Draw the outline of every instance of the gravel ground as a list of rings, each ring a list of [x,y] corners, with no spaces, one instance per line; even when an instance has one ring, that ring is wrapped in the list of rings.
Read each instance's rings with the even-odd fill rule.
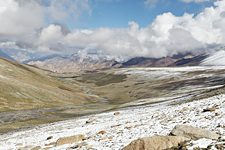
[[[53,123],[51,124],[39,126],[35,128],[22,131],[5,134],[0,136],[0,150],[15,149],[30,149],[39,145],[41,148],[60,149],[66,149],[79,147],[79,149],[87,149],[112,150],[120,149],[134,140],[141,137],[147,137],[155,135],[168,135],[175,125],[184,124],[202,128],[217,132],[222,135],[225,135],[225,95],[219,95],[213,97],[178,105],[160,104],[156,105],[132,107],[124,109],[114,112],[110,112],[86,116],[71,120]],[[50,144],[56,142],[58,138],[70,136],[79,134],[83,134],[87,139],[79,143],[69,144],[56,147]],[[192,141],[192,145],[188,149],[193,149],[196,147],[206,147],[209,145],[218,142],[212,140],[203,139],[196,141]],[[207,108],[216,108],[212,111],[204,112],[202,111]],[[49,136],[52,139],[46,140]]]

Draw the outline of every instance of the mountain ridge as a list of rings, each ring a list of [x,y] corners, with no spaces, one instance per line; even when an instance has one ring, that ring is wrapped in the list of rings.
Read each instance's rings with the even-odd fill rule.
[[[208,55],[206,54],[192,54],[188,53],[188,54],[179,55],[175,55],[171,57],[156,58],[142,57],[136,57],[129,59],[125,61],[118,61],[114,58],[112,58],[102,55],[98,56],[97,54],[88,54],[82,55],[74,54],[66,57],[66,56],[62,57],[57,55],[55,56],[42,58],[26,62],[27,64],[32,65],[37,67],[55,72],[63,73],[74,72],[92,71],[105,69],[116,68],[142,67],[156,67],[189,66],[198,66],[204,59],[208,57]]]

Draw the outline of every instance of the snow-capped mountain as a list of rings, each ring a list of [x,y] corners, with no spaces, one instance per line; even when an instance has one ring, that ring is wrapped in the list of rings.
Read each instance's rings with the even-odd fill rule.
[[[203,54],[196,55],[190,54],[178,55],[171,57],[158,58],[136,57],[127,60],[122,58],[114,57],[106,55],[94,53],[79,52],[69,56],[51,55],[37,59],[32,60],[30,61],[26,61],[27,64],[36,66],[37,67],[55,72],[63,73],[68,72],[72,72],[89,71],[119,67],[127,68],[128,67],[159,67],[180,66],[195,66],[199,65],[202,60],[206,58],[207,55]]]
[[[120,65],[117,60],[119,59],[115,58],[105,55],[101,55],[94,53],[82,53],[78,52],[69,56],[58,56],[48,57],[43,59],[43,58],[37,59],[39,60],[34,60],[27,62],[29,65],[33,65],[43,69],[49,70],[55,72],[63,73],[67,72],[71,72],[90,71],[102,69],[105,69],[114,67],[118,67]]]
[[[210,66],[225,66],[225,48],[221,49],[221,50],[216,52],[212,54],[208,57],[202,61],[201,65]]]
[[[3,53],[11,58],[10,60],[12,60],[12,59],[18,62],[23,63],[24,61],[36,59],[45,55],[47,54],[38,53],[34,51],[29,50],[20,48],[2,48],[1,50]],[[7,59],[9,58],[2,56]]]
[[[190,53],[182,54],[178,54],[173,56],[160,58],[136,57],[128,59],[123,57],[118,57],[102,54],[95,51],[88,51],[82,50],[77,52],[73,54],[67,54],[63,55],[59,53],[50,53],[46,54],[38,53],[30,51],[13,49],[3,49],[0,51],[0,55],[6,59],[15,60],[19,62],[22,62],[26,64],[33,65],[37,67],[55,72],[63,73],[70,72],[92,71],[97,70],[113,68],[118,67],[160,67],[183,66],[192,66],[205,65],[210,66],[217,65],[215,66],[225,65],[225,47],[215,49],[210,49],[208,52],[212,54],[210,56],[207,52],[203,53],[198,53],[194,54]]]

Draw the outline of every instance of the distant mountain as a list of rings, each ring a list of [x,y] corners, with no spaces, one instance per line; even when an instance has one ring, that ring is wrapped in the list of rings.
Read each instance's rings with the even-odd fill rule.
[[[196,55],[188,53],[189,54],[181,55],[181,54],[170,57],[157,58],[136,57],[129,60],[123,63],[122,62],[122,67],[160,67],[177,66],[196,66],[200,64],[202,60],[203,60],[208,56],[205,54],[200,54]]]
[[[38,61],[43,61],[55,58],[59,57],[60,58],[67,58],[65,57],[64,57],[58,54],[51,54],[53,55],[49,55],[42,57],[38,58],[40,57],[36,58],[33,58],[23,61],[24,64],[26,64],[33,61],[33,62]]]
[[[202,61],[208,57],[208,55],[206,54],[199,54],[201,55],[194,56],[187,58],[184,57],[184,58],[179,59],[175,62],[171,65],[173,66],[196,66],[200,65],[201,61]]]
[[[208,55],[204,54],[183,54],[175,55],[171,57],[155,58],[139,57],[135,57],[123,62],[124,61],[116,61],[115,59],[105,55],[99,55],[95,53],[83,54],[84,53],[77,53],[72,55],[63,57],[59,55],[52,55],[29,61],[26,62],[27,64],[36,66],[37,67],[55,72],[63,73],[70,72],[92,71],[97,70],[113,68],[122,67],[122,68],[133,67],[157,67],[188,66],[195,66],[199,65],[202,61],[208,57]]]
[[[56,54],[50,55],[43,57],[35,59],[31,59],[24,62],[30,65],[33,65],[37,67],[55,72],[63,73],[68,72],[94,71],[95,70],[107,69],[120,67],[124,68],[131,67],[163,67],[186,66],[210,65],[225,65],[225,47],[209,50],[209,53],[194,53],[178,54],[173,56],[160,58],[139,57],[135,57],[125,61],[123,59],[122,61],[113,57],[108,56],[95,53],[76,53],[72,55],[67,56],[63,56]],[[211,53],[211,55],[208,54]]]
[[[26,63],[32,60],[39,60],[40,58],[44,59],[48,59],[50,57],[54,57],[59,56],[61,55],[50,53],[52,52],[43,52],[45,53],[38,51],[32,50],[20,48],[3,48],[5,49],[0,49],[1,53],[2,52],[9,57],[14,60],[21,63]],[[6,58],[5,56],[4,58]]]
[[[2,51],[2,52],[11,58],[10,60],[12,60],[12,59],[18,62],[22,62],[29,59],[33,58],[32,54],[25,50],[16,48],[5,48],[0,50]],[[6,58],[5,56],[4,58]]]
[[[161,58],[158,59],[154,58],[138,57],[134,57],[136,58],[133,58],[129,60],[126,62],[122,63],[122,67],[155,67],[153,66],[163,67],[168,66],[174,63],[175,61],[174,59],[169,57]]]
[[[90,71],[104,69],[121,66],[120,65],[120,63],[119,63],[114,59],[104,55],[92,54],[77,54],[77,53],[72,55],[63,57],[58,55],[52,56],[47,57],[29,61],[27,64],[36,66],[43,69],[49,70],[55,72],[63,73],[67,72],[73,72]]]

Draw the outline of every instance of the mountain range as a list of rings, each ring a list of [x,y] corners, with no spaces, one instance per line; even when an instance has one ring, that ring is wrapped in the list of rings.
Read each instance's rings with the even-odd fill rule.
[[[65,55],[65,56],[58,54],[49,54],[46,56],[39,54],[34,53],[34,54],[24,51],[20,51],[16,54],[14,50],[0,50],[0,57],[6,58],[6,59],[20,62],[31,65],[36,67],[54,72],[62,73],[92,71],[113,68],[117,68],[140,67],[162,67],[185,66],[195,66],[202,65],[206,66],[215,65],[225,65],[224,56],[225,58],[225,48],[221,47],[218,51],[218,48],[215,52],[207,53],[198,53],[192,54],[194,53],[179,54],[160,58],[140,57],[135,57],[128,59],[123,59],[101,54],[93,53],[81,52],[75,53],[71,55]]]
[[[110,57],[102,55],[98,56],[97,54],[87,54],[84,56],[78,55],[80,54],[75,54],[68,56],[64,56],[64,57],[57,55],[53,55],[35,60],[27,61],[25,63],[44,69],[49,70],[55,72],[63,73],[68,72],[72,72],[91,71],[104,69],[115,68],[139,67],[161,67],[182,66],[195,66],[200,65],[202,61],[208,57],[208,55],[206,54],[201,54],[195,55],[188,53],[189,54],[177,55],[170,57],[156,58],[140,57],[136,57],[129,59],[125,61],[118,61],[114,58],[110,58]]]

